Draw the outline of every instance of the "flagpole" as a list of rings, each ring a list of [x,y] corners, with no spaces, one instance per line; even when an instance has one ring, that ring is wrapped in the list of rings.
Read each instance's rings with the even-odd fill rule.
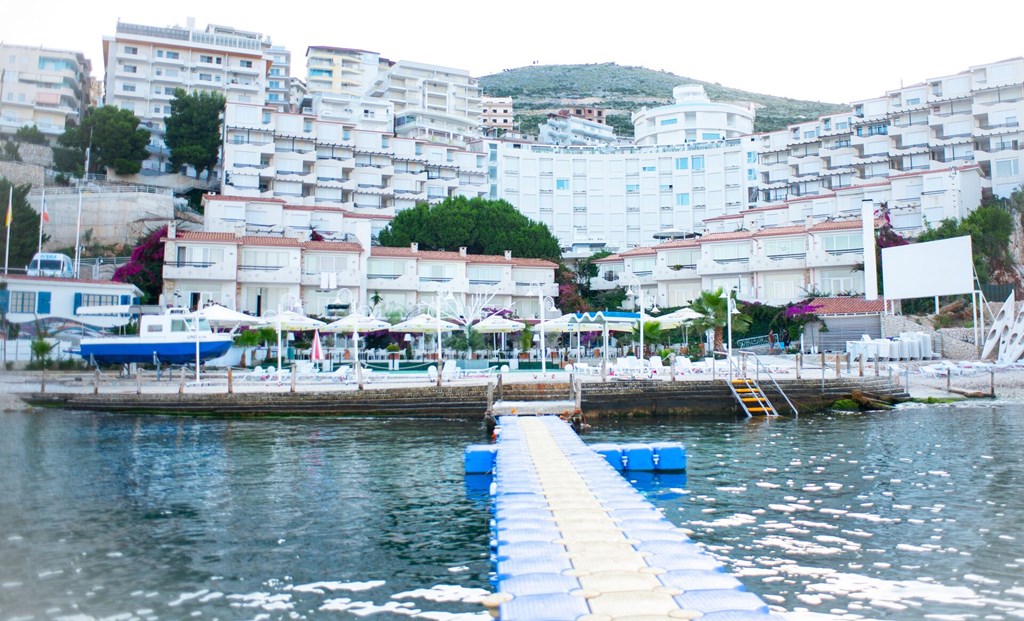
[[[37,255],[41,253],[41,246],[43,225],[46,214],[45,191],[45,179],[44,184],[42,191],[42,200],[40,214],[39,234],[38,238],[37,251]]]
[[[9,254],[10,232],[13,216],[13,181],[9,187],[9,200],[6,218],[6,230],[5,259],[4,274],[8,274]]]
[[[75,258],[74,261],[74,274],[76,279],[80,277],[80,267],[81,253],[80,244],[83,192],[82,183],[87,180],[90,161],[92,132],[91,130],[89,144],[86,150],[85,165],[85,169],[83,175],[84,179],[80,180],[79,189],[79,195],[77,219],[76,232]]]

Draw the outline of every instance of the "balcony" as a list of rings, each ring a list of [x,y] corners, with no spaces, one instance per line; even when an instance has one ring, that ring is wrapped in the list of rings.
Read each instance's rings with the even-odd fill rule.
[[[170,261],[164,263],[164,278],[178,280],[182,279],[212,281],[234,281],[236,277],[235,263],[220,262]]]

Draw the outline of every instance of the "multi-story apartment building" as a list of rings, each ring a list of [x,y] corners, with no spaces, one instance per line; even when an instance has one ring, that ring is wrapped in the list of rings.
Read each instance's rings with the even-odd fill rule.
[[[486,135],[497,137],[506,132],[514,130],[514,105],[511,97],[493,97],[481,96],[481,102],[482,124]]]
[[[366,94],[371,97],[384,99],[394,104],[396,136],[442,144],[464,145],[481,135],[481,92],[477,81],[464,70],[408,61],[399,61],[392,64],[380,75]]]
[[[306,84],[309,93],[331,93],[357,99],[363,97],[372,84],[377,80],[378,75],[390,65],[390,60],[381,57],[379,53],[365,50],[327,46],[309,46],[306,55]]]
[[[489,198],[506,200],[532,219],[547,224],[563,248],[584,247],[618,251],[651,243],[657,233],[667,230],[699,231],[704,229],[704,220],[725,214],[738,213],[744,208],[748,184],[753,175],[757,143],[739,138],[656,147],[559,147],[506,140],[483,140],[480,146],[488,155]]]
[[[675,87],[673,91],[673,104],[650,109],[644,108],[632,115],[636,146],[678,145],[688,143],[735,139],[753,133],[755,112],[753,104],[739,104],[719,102],[711,102],[701,85],[688,84]]]
[[[268,62],[266,103],[282,112],[294,112],[293,105],[291,69],[291,52],[282,46],[273,45],[265,53]]]
[[[606,112],[603,108],[591,107],[581,107],[577,106],[569,109],[560,110],[559,114],[571,115],[580,118],[596,123],[603,124],[607,124],[606,117]]]
[[[67,119],[80,120],[82,113],[90,105],[92,84],[90,75],[91,63],[82,53],[0,43],[0,133],[13,134],[22,126],[35,126],[51,140],[63,133]]]
[[[885,179],[920,171],[936,170],[976,163],[980,166],[984,189],[1004,198],[1024,183],[1021,171],[1024,155],[1019,119],[1024,115],[1024,57],[974,67],[953,75],[936,78],[887,92],[884,96],[855,101],[851,111],[790,126],[787,130],[760,135],[761,149],[756,190],[749,199],[753,207],[778,204],[797,197],[827,196],[850,186],[870,185]]]
[[[807,297],[812,291],[828,295],[865,293],[863,273],[852,269],[864,261],[860,214],[862,200],[869,199],[876,205],[886,204],[885,214],[896,231],[911,234],[920,231],[926,222],[938,222],[947,218],[962,218],[968,214],[968,205],[978,205],[982,194],[982,170],[977,164],[896,175],[880,182],[838,190],[835,196],[811,196],[791,199],[783,205],[751,209],[706,220],[707,232],[701,236],[639,247],[599,260],[600,273],[591,283],[598,290],[625,285],[640,286],[664,307],[684,305],[705,290],[736,288],[743,300],[779,305]],[[880,213],[876,225],[884,222]]]
[[[617,139],[613,129],[609,126],[601,122],[592,121],[585,118],[572,115],[566,109],[556,113],[549,114],[547,121],[538,128],[538,138],[541,143],[562,146],[585,146],[606,145],[615,143]]]
[[[225,115],[225,167],[227,171],[223,194],[256,198],[278,198],[296,204],[349,211],[372,219],[374,233],[383,227],[395,213],[423,201],[436,202],[452,196],[484,196],[488,190],[484,155],[463,148],[396,136],[390,131],[394,115],[390,103],[381,99],[369,99],[353,102],[344,96],[316,94],[303,114],[286,114],[262,106],[228,103]]]
[[[484,256],[458,252],[419,251],[415,243],[409,249],[371,246],[371,218],[337,209],[291,204],[283,200],[207,195],[204,199],[206,218],[203,231],[181,231],[170,225],[165,245],[164,298],[196,307],[211,301],[258,315],[294,300],[301,300],[305,312],[326,315],[329,305],[340,303],[367,304],[370,298],[377,298],[382,309],[408,312],[418,303],[435,301],[443,293],[466,299],[477,295],[489,301],[487,306],[515,308],[521,317],[538,316],[538,296],[557,296],[554,274],[557,265],[547,261],[501,256]]]
[[[170,173],[169,152],[163,138],[165,117],[170,114],[170,103],[176,89],[182,88],[191,93],[198,90],[223,93],[228,101],[263,105],[267,98],[267,84],[269,39],[258,33],[242,31],[222,26],[210,25],[204,30],[195,29],[194,20],[189,19],[187,27],[156,27],[118,22],[115,35],[104,37],[105,83],[104,103],[132,111],[151,132],[150,159],[143,163],[143,169]]]

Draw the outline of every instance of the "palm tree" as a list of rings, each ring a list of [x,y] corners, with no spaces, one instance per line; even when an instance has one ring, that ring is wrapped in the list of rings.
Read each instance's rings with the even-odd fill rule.
[[[645,321],[643,326],[644,348],[648,349],[652,346],[662,344],[666,335],[663,331],[659,322],[655,321]],[[632,342],[639,343],[639,330],[638,326],[634,326],[631,335]],[[647,351],[638,353],[638,357],[647,358]]]
[[[714,351],[720,351],[723,346],[723,330],[728,324],[728,301],[723,295],[723,289],[719,288],[713,291],[702,291],[700,295],[690,303],[690,308],[704,317],[694,320],[692,325],[699,330],[705,331],[710,329],[714,329]],[[742,333],[749,329],[751,318],[747,315],[740,312],[732,315],[732,326],[734,331]],[[735,302],[735,311],[742,311],[743,305],[735,300],[735,290],[730,294]]]

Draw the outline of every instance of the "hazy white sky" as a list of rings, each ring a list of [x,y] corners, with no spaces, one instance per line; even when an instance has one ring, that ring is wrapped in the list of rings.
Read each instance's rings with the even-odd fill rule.
[[[0,25],[0,41],[82,51],[93,62],[93,76],[103,78],[102,37],[114,33],[117,20],[155,26],[184,25],[190,16],[201,29],[211,22],[264,33],[293,52],[293,74],[304,78],[306,46],[325,45],[373,50],[392,60],[411,60],[465,69],[476,77],[531,64],[614,63],[639,66],[765,94],[838,103],[884,95],[884,91],[965,70],[971,66],[1024,55],[1024,40],[1018,34],[1024,15],[1024,4],[1013,0],[998,0],[982,9],[960,3],[913,0],[864,0],[840,3],[827,0],[723,1],[659,0],[631,3],[566,3],[532,0],[507,2],[394,0],[387,2],[291,2],[256,0],[181,0],[165,3],[113,0],[90,3],[79,0],[10,0]]]

